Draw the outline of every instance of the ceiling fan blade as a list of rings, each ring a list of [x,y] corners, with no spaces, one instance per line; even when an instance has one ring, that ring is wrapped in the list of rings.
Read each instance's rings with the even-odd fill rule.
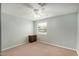
[[[29,3],[22,3],[22,5],[27,6],[29,8],[33,9],[33,6]]]

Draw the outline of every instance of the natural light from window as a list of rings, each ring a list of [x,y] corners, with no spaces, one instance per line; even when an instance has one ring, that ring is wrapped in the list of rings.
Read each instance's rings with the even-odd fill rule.
[[[37,34],[47,34],[47,22],[41,22],[43,23],[38,23],[37,26]]]

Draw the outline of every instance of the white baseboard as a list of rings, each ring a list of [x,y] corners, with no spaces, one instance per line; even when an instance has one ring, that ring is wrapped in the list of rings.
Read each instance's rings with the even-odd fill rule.
[[[13,48],[18,46],[21,45],[26,44],[24,43],[26,42],[15,45],[5,48],[0,51],[2,51]]]
[[[41,42],[48,44],[55,46],[57,46],[63,48],[72,50],[76,51],[78,56],[79,56],[79,50],[72,48],[67,47],[56,44],[50,42],[40,41]]]
[[[77,54],[79,57],[79,50],[76,49]]]

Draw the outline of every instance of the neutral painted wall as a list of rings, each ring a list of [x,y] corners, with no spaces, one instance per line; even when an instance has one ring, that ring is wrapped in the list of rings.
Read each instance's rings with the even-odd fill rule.
[[[42,35],[38,34],[38,39],[39,41],[48,42],[52,44],[55,44],[56,43],[62,46],[68,47],[71,48],[76,48],[77,40],[77,13],[70,13],[72,14],[68,14],[54,17],[47,18],[43,20],[37,21],[36,22],[37,25],[39,22],[47,22],[48,24],[47,23],[48,29],[48,30],[47,33],[48,31],[47,35]]]
[[[0,53],[1,51],[1,3],[0,5]]]
[[[77,48],[79,51],[79,12],[78,10],[77,20],[78,18],[77,23]]]
[[[33,34],[33,22],[29,20],[15,16],[4,13],[2,13],[1,16],[2,17],[1,22],[1,26],[2,34],[1,32],[2,36],[2,41],[1,39],[2,43],[2,49],[3,49],[9,48],[15,46],[19,44],[25,43],[29,42],[27,40],[27,36]]]

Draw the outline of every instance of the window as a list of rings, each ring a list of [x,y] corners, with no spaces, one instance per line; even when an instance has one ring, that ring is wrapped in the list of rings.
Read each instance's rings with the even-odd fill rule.
[[[47,22],[42,22],[44,23],[38,23],[37,26],[37,34],[47,34]]]

